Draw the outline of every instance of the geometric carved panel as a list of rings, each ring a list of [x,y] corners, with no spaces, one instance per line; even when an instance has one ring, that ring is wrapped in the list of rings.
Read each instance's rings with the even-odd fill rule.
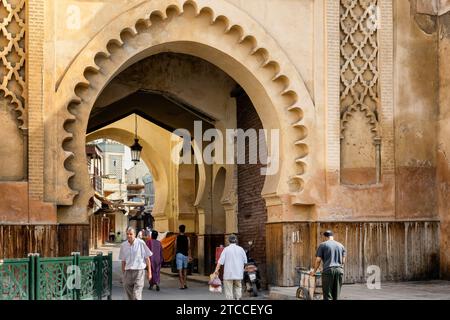
[[[380,76],[378,62],[379,53],[378,36],[378,0],[340,0],[340,133],[341,143],[340,170],[341,183],[348,184],[371,184],[379,182],[380,155],[379,108],[379,80]]]
[[[376,22],[378,0],[341,0],[340,19],[340,23],[341,43],[340,47],[341,71],[341,95],[340,100],[341,120],[347,112],[352,112],[349,110],[352,106],[361,105],[367,108],[366,113],[370,116],[378,117],[379,92],[378,87],[379,74],[378,65],[378,54],[377,27]]]
[[[24,125],[22,117],[25,103],[24,97],[25,95],[25,31],[26,27],[25,22],[25,17],[26,13],[25,6],[25,0],[0,0],[0,80],[0,92],[4,92],[5,98],[8,98],[16,111],[20,128]]]

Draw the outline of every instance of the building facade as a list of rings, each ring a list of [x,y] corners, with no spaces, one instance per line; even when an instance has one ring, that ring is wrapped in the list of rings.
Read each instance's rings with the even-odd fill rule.
[[[181,222],[196,236],[195,252],[201,272],[207,272],[216,248],[231,233],[238,233],[242,245],[254,241],[256,259],[262,262],[267,282],[284,286],[295,285],[295,266],[310,266],[323,229],[334,229],[337,239],[348,247],[349,259],[345,274],[347,281],[364,281],[370,265],[380,266],[383,280],[450,278],[449,226],[450,154],[450,60],[450,2],[446,0],[129,0],[91,2],[72,0],[5,0],[1,4],[2,29],[0,119],[4,126],[5,137],[0,144],[0,258],[40,251],[45,256],[63,255],[74,251],[87,252],[89,232],[87,203],[92,196],[85,152],[85,142],[103,138],[131,145],[137,134],[143,147],[142,155],[154,179],[155,193],[154,216],[157,229],[175,231]],[[214,128],[226,135],[226,129],[265,129],[267,134],[259,143],[247,145],[247,151],[264,155],[257,161],[242,165],[227,161],[208,163],[199,161],[213,139],[207,132]],[[193,139],[190,156],[198,162],[187,164],[172,160],[189,152],[179,153],[180,139],[170,132],[181,128],[204,139]],[[5,235],[26,233],[22,243],[10,242]],[[228,153],[215,139],[215,158]],[[133,114],[139,115],[138,129]]]

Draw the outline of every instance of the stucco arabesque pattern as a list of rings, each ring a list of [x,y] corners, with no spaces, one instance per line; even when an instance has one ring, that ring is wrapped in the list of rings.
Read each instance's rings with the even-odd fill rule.
[[[378,0],[341,0],[341,13],[340,20],[341,42],[340,48],[341,58],[341,139],[344,139],[344,135],[349,121],[354,112],[362,111],[369,120],[375,143],[380,143],[380,133],[378,117],[378,109],[379,99],[378,88],[379,72],[377,63],[379,50],[378,46],[376,21],[371,21],[376,13],[375,11],[378,4]]]
[[[8,0],[1,0],[0,5],[0,55],[1,59],[0,66],[0,77],[1,81],[0,88],[0,94],[10,99],[10,103],[13,105],[17,115],[18,124],[21,129],[27,127],[24,110],[25,73],[25,31],[26,27],[25,20],[25,0],[14,1]]]
[[[194,7],[197,16],[206,13],[211,16],[210,26],[216,23],[225,23],[224,36],[229,33],[238,33],[239,37],[236,49],[247,52],[246,46],[251,43],[253,47],[248,54],[258,61],[262,61],[259,68],[267,68],[274,71],[270,82],[272,87],[270,92],[277,92],[281,97],[272,100],[290,101],[284,108],[290,114],[289,119],[297,119],[289,125],[298,133],[291,136],[296,138],[292,142],[297,153],[294,164],[297,173],[289,178],[296,187],[295,192],[302,193],[307,176],[306,171],[306,160],[308,153],[308,137],[307,128],[304,121],[305,114],[312,112],[313,105],[309,95],[306,97],[306,88],[297,71],[291,66],[288,58],[281,52],[277,52],[276,56],[285,57],[285,61],[276,61],[269,53],[269,49],[259,44],[253,35],[247,34],[243,26],[231,23],[229,18],[214,10],[214,6],[217,2],[207,0],[187,1],[174,0],[165,2],[174,4],[167,4],[163,10],[140,11],[141,16],[135,19],[134,25],[124,25],[119,33],[111,32],[111,36],[108,40],[93,44],[91,48],[87,47],[86,52],[94,53],[90,60],[83,63],[82,73],[66,75],[73,91],[69,94],[67,86],[63,91],[62,95],[67,95],[64,99],[63,122],[60,132],[64,157],[63,161],[67,184],[65,185],[66,192],[62,191],[64,200],[62,204],[68,205],[72,203],[74,197],[80,192],[71,187],[69,180],[75,175],[76,170],[72,169],[69,161],[74,155],[74,150],[70,147],[73,136],[71,126],[77,118],[69,111],[86,101],[92,102],[92,98],[96,96],[98,86],[92,87],[91,82],[95,78],[95,83],[107,83],[112,75],[107,71],[101,69],[102,61],[108,60],[114,64],[114,56],[118,52],[110,49],[112,47],[126,48],[126,40],[127,36],[135,37],[143,25],[147,28],[168,18],[168,13],[175,10],[178,16],[182,14],[186,6]],[[77,70],[81,62],[74,61],[69,69]],[[248,26],[255,27],[255,22],[251,19]],[[307,101],[306,106],[300,105],[301,101]],[[264,38],[268,38],[267,33],[261,32]],[[283,89],[279,91],[280,83]],[[278,51],[276,46],[273,51]],[[150,4],[152,1],[143,4]],[[77,56],[81,57],[82,53]],[[310,119],[314,118],[309,115]],[[275,46],[271,43],[271,47]]]

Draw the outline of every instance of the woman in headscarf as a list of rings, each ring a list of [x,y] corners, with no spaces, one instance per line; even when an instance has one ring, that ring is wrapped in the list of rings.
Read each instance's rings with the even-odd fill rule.
[[[158,239],[157,241],[158,233],[155,229],[151,233],[151,238],[146,241],[147,245],[153,254],[151,258],[152,278],[149,282],[149,290],[152,290],[156,284],[156,291],[160,290],[159,283],[160,285],[160,271],[163,261],[164,261],[163,256],[163,252],[161,243]]]

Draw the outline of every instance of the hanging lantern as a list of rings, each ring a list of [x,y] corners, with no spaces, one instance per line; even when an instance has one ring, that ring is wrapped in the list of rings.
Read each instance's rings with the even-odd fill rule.
[[[137,137],[137,116],[135,113],[135,136],[134,143],[131,147],[130,145],[131,153],[131,159],[135,165],[140,162],[140,158],[142,149],[143,147],[139,144],[139,140]]]
[[[139,139],[136,138],[134,144],[130,147],[131,151],[131,158],[135,165],[139,162],[140,162],[140,157],[142,149],[142,147],[139,143]]]

